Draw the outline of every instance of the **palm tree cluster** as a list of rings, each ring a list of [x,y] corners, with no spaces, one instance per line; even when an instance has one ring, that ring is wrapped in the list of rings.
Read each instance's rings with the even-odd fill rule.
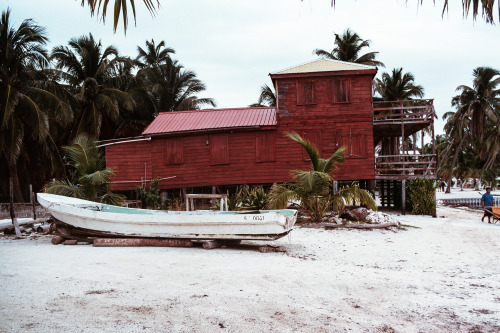
[[[197,97],[206,88],[193,71],[187,69],[171,56],[175,51],[165,45],[164,40],[157,45],[154,40],[146,41],[146,48],[138,47],[138,55],[134,58],[122,56],[114,46],[105,46],[91,34],[73,38],[65,45],[56,46],[49,52],[45,47],[48,41],[45,29],[30,19],[25,20],[17,27],[13,27],[9,9],[2,12],[0,23],[0,172],[8,177],[1,177],[0,192],[7,196],[9,177],[13,179],[15,199],[18,203],[27,199],[28,184],[32,183],[35,190],[40,189],[47,179],[64,176],[65,172],[62,147],[71,143],[81,134],[85,134],[94,140],[103,140],[139,135],[159,112],[196,109],[206,106],[215,106],[214,99]]]
[[[452,98],[452,105],[456,110],[445,113],[443,119],[447,121],[444,127],[445,133],[444,137],[437,146],[440,157],[439,166],[439,176],[447,179],[448,185],[447,192],[450,191],[451,182],[453,177],[462,181],[468,178],[480,179],[495,186],[497,178],[500,174],[500,71],[490,67],[478,67],[473,70],[473,79],[472,86],[461,85],[456,88],[459,94]]]

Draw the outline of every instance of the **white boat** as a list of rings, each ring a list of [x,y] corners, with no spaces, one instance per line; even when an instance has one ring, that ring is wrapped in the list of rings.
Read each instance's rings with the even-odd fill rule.
[[[297,211],[289,209],[277,210],[243,211],[164,211],[119,207],[75,198],[43,193],[38,193],[37,198],[39,203],[48,210],[55,219],[57,228],[64,237],[66,233],[78,237],[119,237],[200,239],[206,240],[213,239],[238,240],[271,240],[280,238],[288,234],[292,230],[297,218]]]

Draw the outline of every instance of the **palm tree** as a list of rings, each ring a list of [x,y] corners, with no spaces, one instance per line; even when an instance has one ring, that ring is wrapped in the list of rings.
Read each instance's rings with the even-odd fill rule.
[[[463,16],[467,17],[471,11],[474,21],[481,10],[483,18],[487,23],[494,24],[494,12],[495,0],[462,0]],[[448,9],[448,0],[445,0],[443,5],[442,16]],[[336,2],[335,0],[331,0],[331,6],[334,7]],[[421,4],[424,0],[417,0],[417,3]],[[500,1],[498,4],[499,11],[500,13]]]
[[[114,0],[114,22],[113,29],[115,33],[117,28],[117,27],[120,16],[121,13],[123,17],[124,32],[126,32],[128,25],[128,10],[127,5],[129,1],[130,3],[135,23],[136,16],[135,5],[135,0]],[[102,8],[102,19],[104,23],[105,21],[109,0],[82,0],[80,5],[84,6],[86,2],[90,8],[92,17],[97,11],[98,16]],[[159,0],[156,0],[156,6],[153,0],[142,0],[151,14],[154,15],[156,11],[156,7],[160,6]]]
[[[175,60],[166,58],[163,64],[154,67],[141,69],[137,75],[138,79],[142,81],[147,90],[150,91],[157,105],[157,110],[162,111],[178,111],[199,109],[208,105],[215,107],[217,103],[211,98],[199,98],[197,94],[204,91],[206,87],[196,76],[194,72],[187,70]]]
[[[176,53],[174,49],[166,46],[164,41],[161,41],[156,47],[154,39],[150,40],[152,42],[146,41],[146,50],[145,50],[138,46],[137,48],[139,53],[137,57],[136,62],[139,68],[150,67],[154,67],[164,63],[169,59],[170,59],[170,54]]]
[[[480,8],[484,19],[488,23],[494,23],[494,10],[495,0],[462,0],[463,14],[466,18],[472,9],[473,20],[475,20],[479,12]],[[113,28],[115,33],[121,13],[123,17],[124,30],[125,34],[128,26],[128,9],[127,4],[130,2],[134,19],[134,23],[136,18],[135,5],[135,0],[114,0],[114,23]],[[82,0],[80,5],[84,6],[86,2],[90,7],[92,17],[96,12],[96,8],[98,16],[102,7],[101,15],[104,23],[107,12],[107,7],[110,1],[104,0]],[[144,3],[149,12],[153,15],[156,13],[156,7],[160,7],[160,1],[156,0],[156,6],[154,0],[143,0]],[[448,7],[448,0],[445,0],[443,7],[443,16]],[[335,0],[332,1],[332,6],[335,6]],[[499,3],[499,13],[500,11],[500,1]],[[422,2],[422,0],[416,0],[418,1]]]
[[[471,119],[471,124],[470,129],[472,137],[480,140],[483,136],[485,128],[485,122],[487,117],[494,123],[498,123],[500,114],[500,71],[489,67],[478,67],[473,70],[473,87],[462,85],[458,86],[456,90],[462,92],[453,98],[452,103],[460,108],[456,112],[463,113],[467,113]]]
[[[51,57],[55,62],[59,77],[62,81],[68,83],[79,106],[75,111],[75,122],[69,137],[73,138],[82,133],[87,133],[96,138],[105,139],[113,137],[114,129],[118,124],[121,109],[132,109],[134,105],[133,99],[126,93],[116,88],[117,81],[126,81],[130,76],[125,75],[119,76],[121,65],[132,62],[128,59],[119,57],[117,49],[111,45],[102,50],[101,41],[97,42],[90,33],[89,35],[71,39],[68,47],[58,46],[54,48]]]
[[[454,150],[454,155],[449,168],[446,193],[450,193],[451,183],[453,177],[457,159],[462,150],[463,145],[470,139],[469,132],[469,125],[470,121],[466,114],[458,112],[448,112],[443,115],[443,120],[447,120],[444,129],[447,137],[449,141],[447,149],[443,156],[441,158],[441,164],[443,164],[447,159],[448,154]],[[439,164],[438,169],[443,168]]]
[[[90,137],[86,135],[79,135],[73,140],[71,145],[62,148],[66,154],[67,164],[70,169],[70,178],[63,180],[55,180],[49,183],[45,187],[45,192],[49,193],[78,198],[110,204],[119,205],[124,199],[123,195],[115,194],[109,190],[110,178],[114,171],[105,168],[105,160],[103,152],[98,148],[94,140]]]
[[[31,147],[35,155],[30,156],[33,161],[41,156],[57,164],[57,147],[49,133],[49,120],[54,124],[63,124],[71,121],[71,114],[68,106],[58,96],[59,91],[56,86],[51,83],[44,71],[49,62],[47,52],[43,47],[48,42],[44,28],[39,26],[30,19],[24,20],[17,29],[12,27],[10,21],[10,10],[3,11],[0,23],[0,160],[8,166],[9,175],[13,180],[15,201],[23,201],[18,174],[18,161],[22,158],[28,158],[27,149]]]
[[[266,84],[262,86],[261,87],[261,92],[257,103],[250,105],[253,107],[272,106],[276,106],[277,104],[277,100],[276,95],[273,89],[271,88]]]
[[[480,151],[479,150],[480,156],[485,162],[483,169],[487,170],[497,168],[499,164],[498,158],[500,155],[500,124],[494,124],[491,122],[487,121],[487,129],[483,137],[483,141],[481,145],[479,145]]]
[[[315,49],[312,53],[323,58],[356,63],[367,65],[385,67],[383,63],[375,59],[378,53],[379,52],[371,52],[361,55],[359,54],[363,48],[370,46],[370,40],[362,40],[359,35],[348,28],[348,29],[344,31],[343,35],[335,34],[335,40],[334,42],[335,46],[331,52],[320,49]]]
[[[367,191],[361,190],[356,186],[349,186],[332,195],[330,192],[330,184],[333,179],[331,173],[337,169],[344,159],[344,147],[340,148],[331,156],[327,159],[320,158],[318,149],[310,142],[304,139],[294,132],[290,132],[285,135],[301,145],[309,155],[312,166],[311,170],[306,171],[300,170],[295,170],[291,171],[292,175],[297,182],[292,183],[276,184],[271,188],[270,197],[270,205],[271,209],[285,208],[291,199],[300,201],[299,208],[310,216],[313,222],[320,222],[328,209],[333,207],[337,209],[347,203],[357,201],[362,204],[366,204],[369,208],[376,209],[375,203],[373,199]]]
[[[415,97],[423,98],[424,92],[424,88],[420,85],[416,85],[414,76],[411,72],[403,73],[403,68],[394,68],[391,73],[384,72],[381,79],[374,79],[374,89],[379,95],[383,101],[393,101],[408,100]]]
[[[464,17],[467,17],[472,10],[473,19],[475,21],[481,7],[482,16],[487,23],[494,24],[494,14],[493,9],[494,11],[495,0],[462,0],[463,14]],[[444,0],[443,15],[448,8],[448,0]],[[500,14],[500,2],[498,2],[498,8]]]

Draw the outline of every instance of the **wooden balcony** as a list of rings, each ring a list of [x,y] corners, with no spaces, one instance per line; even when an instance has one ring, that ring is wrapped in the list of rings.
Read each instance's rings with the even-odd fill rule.
[[[387,179],[398,180],[418,178],[429,178],[434,179],[436,176],[436,156],[433,154],[422,155],[418,154],[404,154],[400,155],[393,155],[375,156],[375,175],[376,179]]]
[[[374,140],[377,144],[383,137],[407,137],[424,129],[430,127],[433,131],[435,112],[432,99],[423,99],[419,100],[400,101],[384,102],[373,102],[373,122]]]
[[[384,155],[375,156],[375,179],[398,180],[417,178],[436,178],[436,162],[434,132],[434,124],[435,112],[432,99],[420,99],[418,100],[379,102],[373,102],[373,126],[374,144],[379,146],[379,155],[382,150]],[[431,137],[432,153],[427,155],[417,154],[418,151],[423,152],[424,139],[426,135]],[[410,153],[409,137],[413,137],[411,141],[413,154]],[[420,131],[420,149],[418,148],[417,135]],[[384,141],[382,146],[382,140],[388,138]]]

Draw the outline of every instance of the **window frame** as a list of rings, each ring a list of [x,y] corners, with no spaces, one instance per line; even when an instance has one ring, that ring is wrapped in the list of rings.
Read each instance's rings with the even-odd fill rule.
[[[229,153],[229,134],[213,134],[209,135],[210,165],[225,165],[230,164]],[[223,144],[220,150],[216,150],[215,145],[220,143],[224,143]],[[219,151],[223,151],[223,158],[221,158],[217,155]]]
[[[312,80],[308,79],[310,80],[300,80],[296,81],[297,99],[297,105],[312,105],[316,104],[316,80]],[[306,103],[303,92],[305,90],[303,85],[307,83],[312,85],[311,86],[312,90],[311,95],[311,101]]]
[[[276,162],[276,132],[271,132],[265,131],[267,132],[262,132],[256,133],[256,163],[272,162]],[[269,156],[263,156],[261,148],[269,145],[270,143],[272,146],[272,148],[270,151],[272,156],[268,157]]]
[[[351,103],[352,98],[351,97],[351,93],[352,89],[351,80],[350,78],[333,78],[332,81],[332,89],[331,87],[332,95],[332,103],[335,104],[344,104]],[[336,91],[336,87],[338,82],[343,82],[347,91],[347,100],[343,100],[341,101],[336,98],[337,94]]]
[[[164,164],[167,165],[179,165],[184,164],[184,146],[183,139],[182,137],[180,138],[167,138],[165,142],[164,151]],[[177,149],[173,150],[178,153],[178,155],[170,154],[172,150],[170,148],[172,144]]]

